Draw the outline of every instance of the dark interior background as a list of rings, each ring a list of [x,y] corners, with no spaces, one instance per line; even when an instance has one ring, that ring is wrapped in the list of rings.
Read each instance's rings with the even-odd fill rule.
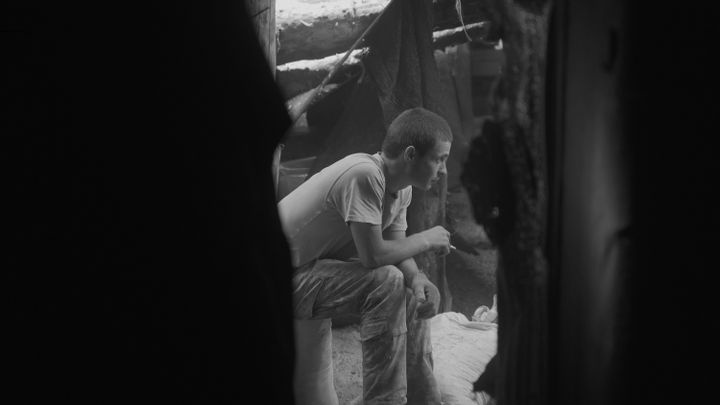
[[[557,1],[553,14],[548,59],[548,145],[551,195],[549,240],[550,284],[550,404],[593,404],[700,403],[709,399],[718,373],[708,366],[718,357],[714,322],[716,285],[713,281],[718,220],[715,188],[718,165],[714,146],[718,112],[718,65],[711,51],[718,36],[718,7],[683,4],[667,7],[647,2],[598,1]]]
[[[122,3],[9,3],[2,12],[3,96],[2,143],[5,252],[3,269],[6,394],[21,403],[66,399],[81,403],[242,403],[251,396],[270,404],[291,404],[292,348],[289,257],[276,214],[270,169],[272,150],[290,123],[240,2],[173,2]],[[718,14],[711,9],[689,4],[664,9],[656,4],[587,1],[559,4],[550,51],[556,64],[549,72],[556,93],[550,92],[550,137],[552,206],[549,255],[551,268],[551,403],[699,403],[714,391],[716,286],[710,277],[717,267],[717,199],[715,195],[718,71],[714,53]],[[621,190],[610,200],[623,210],[614,233],[620,251],[595,252],[593,240],[603,219],[593,207],[607,203],[607,193]],[[588,122],[611,123],[604,131],[589,133]],[[588,167],[594,157],[604,164]]]
[[[243,2],[179,2],[106,3],[74,2],[64,4],[15,2],[3,10],[2,55],[4,66],[2,152],[5,166],[3,186],[3,233],[8,236],[3,255],[4,341],[5,396],[15,403],[67,402],[72,403],[243,403],[260,395],[264,404],[290,404],[293,349],[290,298],[290,258],[277,216],[271,172],[271,153],[290,122],[245,13]]]

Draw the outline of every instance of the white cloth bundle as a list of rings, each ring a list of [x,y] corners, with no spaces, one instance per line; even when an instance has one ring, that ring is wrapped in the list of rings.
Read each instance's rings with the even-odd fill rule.
[[[490,396],[483,392],[477,393],[473,391],[473,384],[484,370],[487,364],[497,351],[497,323],[485,321],[470,321],[464,314],[453,312],[446,312],[434,316],[431,320],[432,347],[434,364],[434,374],[442,395],[443,403],[447,405],[489,405],[494,402]],[[483,315],[488,311],[482,310]],[[495,318],[491,316],[486,318]]]

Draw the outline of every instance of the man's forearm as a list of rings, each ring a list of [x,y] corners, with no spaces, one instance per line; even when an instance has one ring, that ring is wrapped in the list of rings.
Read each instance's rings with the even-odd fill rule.
[[[415,264],[413,257],[428,250],[429,244],[421,234],[415,234],[399,239],[387,239],[383,241],[383,246],[376,250],[376,254],[374,258],[374,267],[386,265],[397,265],[406,260],[411,259],[413,264]]]
[[[410,286],[415,279],[418,275],[425,276],[419,269],[414,259],[415,258],[408,258],[396,264],[396,266],[403,274],[406,286]]]

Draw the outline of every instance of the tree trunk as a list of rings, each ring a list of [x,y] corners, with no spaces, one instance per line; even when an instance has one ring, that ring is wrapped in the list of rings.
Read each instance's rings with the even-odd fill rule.
[[[447,180],[443,176],[430,190],[424,191],[413,187],[413,202],[408,208],[407,217],[408,225],[407,234],[409,235],[420,232],[438,225],[445,227],[445,209],[447,198]],[[446,276],[445,257],[438,256],[435,252],[425,252],[414,257],[420,269],[424,269],[428,278],[440,290],[441,298],[439,312],[446,312],[451,310],[452,300]]]
[[[436,268],[437,275],[435,282],[436,287],[439,289],[441,296],[441,300],[438,313],[447,312],[452,311],[452,297],[447,279],[447,265],[446,257],[442,257],[438,262]],[[447,229],[446,213],[448,189],[448,181],[447,176],[442,176],[438,183],[439,191],[437,216],[438,214],[437,223]]]
[[[544,90],[546,49],[551,1],[545,0],[530,1],[494,0],[489,5],[494,14],[492,18],[493,24],[497,23],[505,48],[507,71],[502,75],[498,90],[494,96],[495,106],[495,118],[502,128],[503,147],[507,160],[510,180],[515,197],[515,222],[508,239],[500,247],[502,264],[498,270],[498,298],[499,320],[497,400],[499,405],[546,404],[548,359],[547,352],[547,264],[544,250],[546,221],[547,181],[544,123]]]

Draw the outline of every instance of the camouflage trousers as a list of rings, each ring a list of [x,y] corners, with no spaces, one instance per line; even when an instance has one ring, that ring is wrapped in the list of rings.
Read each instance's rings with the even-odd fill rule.
[[[441,403],[440,396],[434,377],[429,324],[428,320],[416,319],[417,302],[411,290],[406,288],[403,275],[395,266],[384,266],[371,270],[367,269],[358,261],[344,261],[324,259],[313,262],[296,270],[293,279],[294,315],[296,319],[312,320],[341,317],[348,315],[359,315],[362,350],[363,380],[363,404],[388,404],[435,405]]]

